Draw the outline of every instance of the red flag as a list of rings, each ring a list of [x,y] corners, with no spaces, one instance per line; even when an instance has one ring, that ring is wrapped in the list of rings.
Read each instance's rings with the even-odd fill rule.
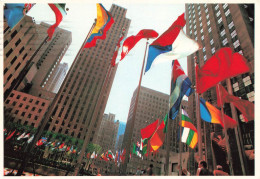
[[[165,125],[164,121],[162,121],[160,125],[157,129],[156,131],[151,138],[150,141],[151,146],[154,151],[158,150],[163,144],[165,137],[164,129]]]
[[[90,156],[90,153],[87,153],[87,157],[89,160]]]
[[[138,34],[135,36],[133,35],[129,37],[124,41],[123,45],[123,49],[121,55],[121,60],[119,61],[123,60],[123,59],[136,44],[143,38],[154,38],[158,37],[158,33],[156,31],[148,29],[142,29],[144,30],[140,30]]]
[[[212,56],[200,69],[197,65],[196,68],[196,79],[197,85],[196,83],[197,91],[198,93],[202,93],[214,86],[223,80],[229,78],[233,77],[240,74],[248,72],[250,69],[248,65],[247,64],[246,60],[241,54],[232,52],[231,48],[225,47],[223,48],[222,48]]]
[[[65,4],[49,4],[50,8],[52,9],[55,14],[56,18],[56,23],[49,27],[49,29],[47,31],[49,37],[48,41],[50,41],[54,33],[56,28],[58,27],[61,22],[63,18],[66,14],[65,8]]]
[[[63,143],[57,148],[62,149],[64,147],[65,143]]]
[[[217,103],[220,108],[221,105],[220,100],[221,98],[222,103],[222,104],[227,103],[233,103],[236,108],[241,112],[244,117],[245,122],[251,121],[254,120],[254,103],[252,103],[246,100],[241,99],[238,97],[232,95],[228,93],[222,85],[219,85],[219,88],[216,88],[217,92]],[[221,91],[221,97],[219,95]]]
[[[151,137],[153,133],[154,133],[157,128],[159,121],[159,119],[156,120],[156,121],[142,129],[141,130],[141,138],[143,139]]]
[[[15,134],[16,130],[14,130],[10,135],[6,137],[5,141],[9,140],[11,138],[13,138],[11,137]]]
[[[122,46],[120,44],[124,37],[124,33],[125,29],[124,28],[120,38],[118,42],[113,56],[111,62],[111,66],[113,66],[113,68],[116,64],[116,60],[120,46]]]

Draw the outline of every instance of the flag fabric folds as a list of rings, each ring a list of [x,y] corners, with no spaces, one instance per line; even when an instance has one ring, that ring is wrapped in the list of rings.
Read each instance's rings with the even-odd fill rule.
[[[8,139],[12,138],[16,131],[15,129],[13,132],[6,137],[5,141],[10,140]]]
[[[219,87],[220,88],[216,88],[217,94],[217,103],[220,108],[221,106],[220,98],[222,102],[222,104],[227,103],[233,103],[236,108],[241,112],[244,117],[245,122],[251,121],[254,120],[254,103],[252,103],[249,101],[241,99],[238,97],[232,95],[228,93],[222,85],[218,85]],[[220,95],[221,92],[221,97]]]
[[[237,75],[245,73],[250,71],[250,69],[248,65],[247,66],[247,61],[241,54],[237,53],[233,53],[231,48],[227,47],[223,47],[225,48],[222,48],[218,51],[200,68],[196,65],[196,83],[197,91],[198,93],[202,93],[206,91],[210,88],[216,85],[223,80],[229,78],[233,77]]]
[[[51,25],[48,29],[47,32],[49,37],[48,41],[50,41],[51,40],[56,28],[58,27],[61,22],[63,18],[66,14],[65,6],[64,2],[63,4],[59,4],[55,3],[56,4],[49,4],[50,8],[52,9],[55,14],[56,18],[56,20],[55,24]]]
[[[157,120],[147,126],[146,127],[141,129],[141,138],[143,139],[147,138],[147,139],[151,137],[156,130],[159,122],[159,119],[157,119]]]
[[[116,59],[117,59],[119,49],[121,45],[122,44],[120,44],[124,37],[124,33],[125,29],[123,29],[123,31],[119,39],[114,53],[111,61],[111,66],[113,67],[118,63]]]
[[[152,43],[149,47],[147,62],[146,66],[145,71],[146,72],[150,69],[152,65],[163,62],[168,61],[172,61],[173,59],[177,59],[185,57],[193,53],[198,50],[200,46],[195,40],[191,39],[183,32],[182,28],[185,26],[186,22],[184,16],[184,12],[171,26],[167,31],[166,31]],[[159,57],[158,56],[162,54],[164,55]]]
[[[185,143],[191,147],[192,149],[196,147],[198,140],[198,135],[196,127],[193,125],[191,120],[185,110],[182,109],[182,115],[181,126],[183,127],[182,130],[182,135],[181,140],[184,144]]]
[[[191,88],[192,84],[190,80],[184,72],[179,63],[178,60],[174,60],[173,63],[172,73],[171,82],[171,86],[170,103],[170,107],[169,118],[174,119],[175,119],[178,113],[181,103],[182,99],[184,95],[189,96],[195,91]]]
[[[5,19],[6,18],[8,25],[11,29],[21,20],[28,11],[32,8],[33,4],[29,4],[15,3],[7,3],[6,5],[5,3],[4,15]]]
[[[95,158],[95,150],[91,155],[90,159],[91,157],[91,159]]]
[[[123,60],[123,59],[129,52],[141,39],[146,38],[154,38],[158,37],[158,33],[156,31],[149,29],[142,29],[144,30],[140,30],[137,35],[133,35],[129,37],[124,41],[121,54],[121,57],[120,61]]]
[[[220,124],[223,128],[224,126],[221,116],[221,111],[219,110],[208,102],[201,98],[200,99],[200,113],[201,119],[202,119],[207,122],[218,124]],[[224,120],[226,128],[233,128],[237,126],[237,122],[235,120],[224,114]]]
[[[36,146],[40,146],[47,142],[47,138],[43,137],[37,141]]]
[[[84,48],[88,48],[92,47],[96,45],[96,40],[99,39],[105,39],[106,37],[106,33],[114,22],[114,20],[110,13],[106,10],[102,4],[98,3],[97,6],[97,19],[96,24],[93,30],[92,29],[92,33],[88,39],[84,47]]]
[[[165,125],[164,121],[162,121],[160,125],[157,129],[156,131],[151,138],[150,141],[151,149],[152,147],[153,151],[157,151],[163,144],[165,137],[164,129]]]

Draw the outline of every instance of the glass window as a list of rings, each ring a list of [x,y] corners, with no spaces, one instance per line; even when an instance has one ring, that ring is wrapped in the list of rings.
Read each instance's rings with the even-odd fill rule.
[[[213,43],[214,45],[214,40],[212,38],[210,41],[211,46]]]
[[[228,42],[226,37],[222,42],[223,45],[226,45]]]
[[[230,14],[230,10],[229,9],[225,12],[225,16],[228,16]]]
[[[204,56],[204,61],[208,60],[207,59],[207,56],[205,54]]]
[[[233,39],[236,35],[237,36],[236,30],[234,30],[231,34],[231,36]]]
[[[224,4],[223,7],[225,10],[228,6],[228,4]]]
[[[239,45],[240,45],[239,40],[236,40],[233,44],[236,49]]]
[[[216,53],[215,52],[215,48],[214,46],[211,50],[212,54]]]
[[[207,30],[210,32],[212,31],[211,27]]]
[[[234,25],[233,20],[228,26],[230,30]]]
[[[220,14],[220,11],[218,11],[216,15],[217,15],[217,18]]]
[[[215,8],[215,10],[219,9],[219,5],[216,5]]]
[[[222,17],[220,17],[219,21],[218,19],[218,23],[219,25],[222,21]]]
[[[204,40],[204,35],[202,35],[201,39]]]
[[[209,18],[209,14],[205,17],[208,19]]]
[[[223,29],[220,34],[222,38],[226,33],[225,32],[225,29]]]

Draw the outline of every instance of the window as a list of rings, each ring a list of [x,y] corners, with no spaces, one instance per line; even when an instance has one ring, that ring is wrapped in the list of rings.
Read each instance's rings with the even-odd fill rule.
[[[33,99],[30,99],[29,102],[32,103]]]
[[[236,40],[233,44],[236,49],[239,45],[240,45],[239,40]]]
[[[21,41],[20,37],[17,42],[15,44],[17,47],[20,43]]]
[[[204,56],[204,61],[208,60],[207,59],[207,56],[205,54]]]
[[[230,30],[234,25],[233,20],[228,26]]]
[[[209,14],[207,14],[206,18],[208,19],[209,18]]]
[[[212,38],[210,41],[211,46],[213,43],[214,45],[214,40]]]
[[[204,40],[204,35],[202,35],[201,39]]]
[[[6,54],[6,57],[10,57],[9,56],[13,51],[12,47]]]
[[[216,5],[215,8],[215,10],[219,9],[219,5]]]
[[[24,51],[24,47],[22,47],[19,52],[20,54]]]
[[[237,36],[236,30],[234,30],[231,34],[231,36],[233,39],[236,35]]]
[[[225,12],[225,16],[228,16],[230,14],[230,10],[229,9]]]
[[[208,30],[209,33],[212,31],[211,26]]]
[[[220,17],[219,21],[218,19],[218,23],[219,25],[222,21],[222,17]]]
[[[222,38],[226,33],[225,32],[225,28],[224,30],[222,30],[220,34]]]
[[[204,48],[203,46],[203,52],[207,51],[206,50],[205,46]]]
[[[205,12],[208,13],[208,8],[207,9],[206,7]]]
[[[218,18],[221,12],[219,10],[216,15]]]
[[[212,54],[216,53],[215,52],[215,48],[214,46],[211,50]]]
[[[228,6],[228,4],[224,4],[223,7],[225,10]]]
[[[203,33],[203,29],[201,29],[200,32]]]
[[[223,45],[226,45],[228,42],[226,37],[222,42]]]
[[[210,25],[210,21],[208,21],[207,23],[208,27]]]

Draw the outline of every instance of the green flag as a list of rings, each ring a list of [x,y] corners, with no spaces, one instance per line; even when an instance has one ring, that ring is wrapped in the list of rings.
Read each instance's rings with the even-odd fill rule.
[[[167,133],[168,121],[168,113],[167,113],[164,119],[164,122],[165,126],[163,132],[166,133]]]

